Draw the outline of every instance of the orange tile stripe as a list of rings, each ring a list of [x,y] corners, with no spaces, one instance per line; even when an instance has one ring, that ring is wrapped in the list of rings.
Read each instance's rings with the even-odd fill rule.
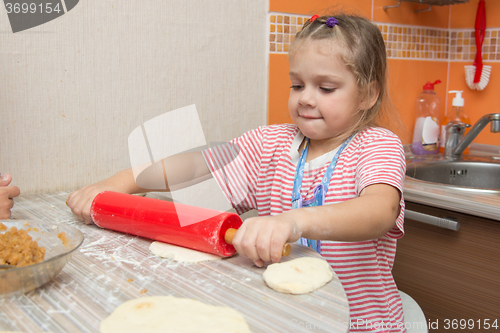
[[[445,29],[391,24],[374,22],[382,32],[386,47],[388,58],[398,59],[444,61],[473,61],[476,53],[474,29]],[[270,12],[268,16],[269,20],[269,53],[287,53],[291,42],[309,16],[284,13]],[[482,49],[483,62],[500,62],[500,28],[487,28]]]

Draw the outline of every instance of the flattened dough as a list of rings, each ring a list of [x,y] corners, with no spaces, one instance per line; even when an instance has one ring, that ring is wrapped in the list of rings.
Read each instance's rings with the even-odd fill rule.
[[[198,251],[189,249],[182,247],[157,241],[155,241],[150,245],[149,249],[151,253],[160,257],[169,259],[174,260],[178,262],[193,263],[216,260],[220,260],[222,257]]]
[[[324,259],[308,257],[303,257],[281,263],[277,263],[269,265],[263,274],[263,278],[269,287],[279,292],[295,294],[305,294],[316,290],[320,288],[330,281],[334,277],[330,265]]]
[[[100,333],[139,333],[174,332],[212,333],[219,332],[221,333],[232,332],[244,333],[251,332],[243,316],[236,310],[226,307],[209,305],[196,300],[184,298],[178,298],[171,296],[155,296],[130,300],[122,304],[115,309],[112,314],[102,321],[100,325]]]

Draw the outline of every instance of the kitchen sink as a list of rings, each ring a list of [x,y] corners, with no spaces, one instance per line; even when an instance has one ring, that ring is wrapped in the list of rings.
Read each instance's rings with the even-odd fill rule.
[[[407,165],[406,176],[413,180],[465,189],[486,190],[500,191],[500,159],[496,157],[471,156],[465,155],[458,158],[451,158],[440,155],[434,155],[430,156],[414,156],[407,159]]]

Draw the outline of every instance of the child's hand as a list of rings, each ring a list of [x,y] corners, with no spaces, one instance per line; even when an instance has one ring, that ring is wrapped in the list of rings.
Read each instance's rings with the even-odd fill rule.
[[[114,191],[119,192],[119,190],[113,187],[112,184],[108,184],[106,180],[87,186],[86,186],[79,190],[72,192],[67,199],[66,203],[75,215],[80,218],[84,220],[85,224],[91,224],[92,220],[90,215],[90,211],[91,205],[96,195],[104,191]]]
[[[130,194],[142,192],[144,190],[136,185],[135,179],[131,169],[125,169],[106,179],[91,185],[83,187],[82,189],[72,192],[69,196],[66,203],[77,217],[83,219],[86,224],[91,224],[92,220],[90,214],[91,205],[95,197],[100,193],[104,191],[111,191]]]
[[[255,217],[247,219],[238,230],[232,242],[235,248],[240,255],[246,256],[252,260],[256,266],[260,267],[264,266],[264,262],[279,262],[285,242],[296,242],[300,237],[302,232],[299,227],[290,214],[285,213],[274,216],[269,216]]]
[[[11,210],[14,204],[13,198],[18,196],[21,192],[17,186],[8,186],[12,180],[11,175],[7,174],[0,177],[0,219],[9,219],[11,215]]]

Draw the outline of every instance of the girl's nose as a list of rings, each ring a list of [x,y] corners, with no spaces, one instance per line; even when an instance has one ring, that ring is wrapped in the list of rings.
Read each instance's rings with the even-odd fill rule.
[[[314,107],[315,105],[315,100],[313,92],[312,93],[311,89],[304,88],[301,93],[298,101],[300,105],[305,106],[309,106]]]

